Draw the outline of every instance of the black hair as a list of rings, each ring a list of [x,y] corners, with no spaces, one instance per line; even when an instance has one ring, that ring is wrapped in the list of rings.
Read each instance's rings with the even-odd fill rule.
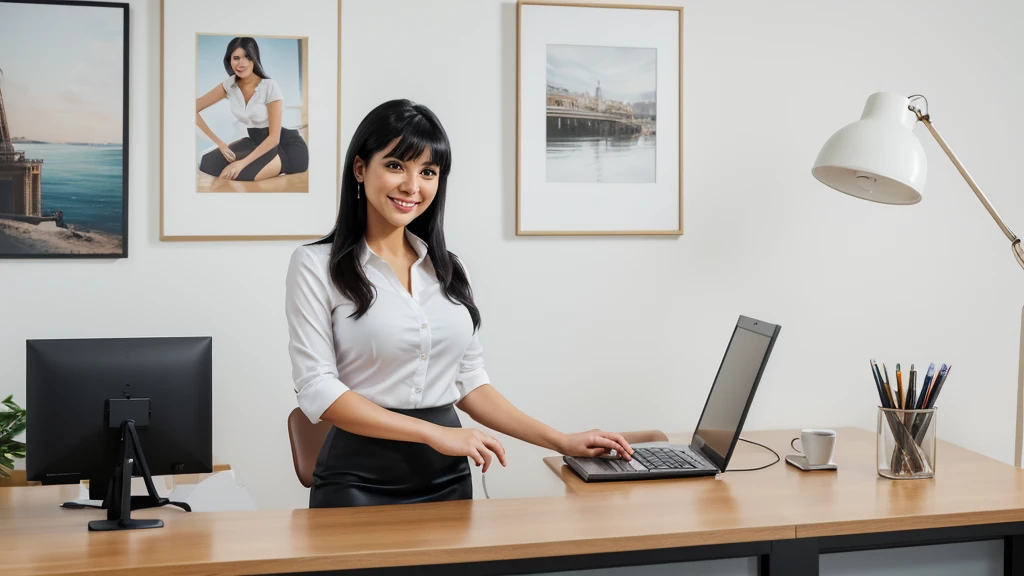
[[[399,140],[388,155],[407,162],[419,158],[426,149],[430,149],[430,163],[438,165],[438,187],[431,206],[406,226],[409,231],[427,243],[429,256],[442,292],[449,301],[466,306],[473,323],[474,331],[480,327],[481,320],[466,273],[457,257],[446,249],[443,221],[447,179],[451,166],[451,150],[449,140],[438,118],[426,106],[403,99],[385,102],[369,112],[356,129],[349,146],[342,172],[340,205],[334,229],[324,238],[312,244],[332,244],[329,261],[330,277],[339,291],[357,306],[352,316],[358,319],[366,313],[373,302],[375,294],[359,263],[367,224],[367,207],[366,196],[357,197],[357,184],[353,167],[357,156],[367,163],[394,140]]]
[[[269,78],[264,71],[261,64],[258,45],[253,37],[235,37],[228,44],[223,61],[224,67],[228,75],[237,77],[231,64],[232,55],[236,49],[241,48],[244,50],[246,56],[253,64],[253,71],[260,78],[265,79]]]

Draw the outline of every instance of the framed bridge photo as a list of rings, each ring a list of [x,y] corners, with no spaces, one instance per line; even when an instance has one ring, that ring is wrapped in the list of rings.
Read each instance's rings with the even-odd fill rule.
[[[517,235],[681,235],[683,231],[682,80],[683,13],[681,7],[570,4],[518,1],[517,124]]]

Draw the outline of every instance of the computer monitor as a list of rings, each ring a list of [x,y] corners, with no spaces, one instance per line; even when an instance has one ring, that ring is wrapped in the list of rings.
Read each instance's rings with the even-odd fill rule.
[[[26,466],[28,479],[47,484],[73,484],[88,478],[90,499],[104,501],[103,507],[112,510],[122,505],[119,482],[132,476],[146,476],[141,465],[146,464],[151,475],[212,473],[212,337],[170,337],[162,338],[59,339],[26,340],[27,444]],[[164,504],[135,498],[123,513],[135,508]],[[115,474],[122,458],[131,465]],[[141,455],[135,454],[132,437],[136,435]]]

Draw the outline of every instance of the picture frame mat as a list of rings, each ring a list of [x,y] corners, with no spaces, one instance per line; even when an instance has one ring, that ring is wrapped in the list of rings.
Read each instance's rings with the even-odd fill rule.
[[[340,0],[303,0],[292,4],[295,10],[280,11],[280,3],[265,1],[251,2],[246,13],[240,13],[230,5],[192,0],[161,0],[161,118],[160,155],[161,189],[160,240],[175,241],[316,239],[329,232],[335,220],[339,196],[340,108],[340,49],[341,11]],[[305,193],[196,193],[196,152],[195,99],[199,91],[196,82],[195,43],[198,34],[232,35],[243,34],[258,37],[305,37],[309,39],[309,69],[308,90],[310,129],[309,191]],[[311,10],[337,17],[307,18]],[[169,89],[169,78],[182,79],[176,89]],[[266,11],[276,11],[273,19],[265,18]],[[220,23],[229,23],[229,31]]]
[[[649,234],[679,235],[683,233],[682,82],[683,11],[681,7],[577,4],[521,1],[518,6],[519,16],[517,27],[517,235],[626,235]],[[657,176],[655,184],[545,183],[546,125],[535,118],[545,117],[546,71],[546,48],[547,44],[652,47],[657,49],[657,87],[658,115]],[[610,18],[623,33],[611,36],[589,30],[606,30]],[[575,22],[572,27],[563,26],[566,21]]]

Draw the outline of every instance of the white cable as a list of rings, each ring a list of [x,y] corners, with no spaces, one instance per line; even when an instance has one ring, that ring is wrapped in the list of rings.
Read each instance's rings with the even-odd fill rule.
[[[483,473],[481,475],[482,485],[486,500],[490,498],[488,492],[486,479],[486,475],[487,474]]]

